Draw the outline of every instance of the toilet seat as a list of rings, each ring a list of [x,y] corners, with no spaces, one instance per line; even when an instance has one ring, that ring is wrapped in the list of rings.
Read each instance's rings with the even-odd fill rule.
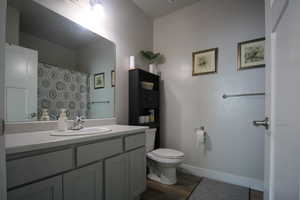
[[[176,150],[164,148],[160,148],[160,149],[155,150],[150,153],[154,154],[156,156],[163,158],[171,159],[175,159],[182,158],[184,157],[184,153]]]
[[[147,152],[147,156],[148,158],[161,163],[169,164],[173,164],[180,163],[182,162],[184,158],[184,154],[181,152],[175,150],[169,149],[158,149],[148,153]]]
[[[180,163],[183,161],[183,158],[174,159],[162,158],[158,156],[156,156],[150,152],[150,153],[147,154],[147,158],[148,158],[159,163],[169,164],[173,164]]]

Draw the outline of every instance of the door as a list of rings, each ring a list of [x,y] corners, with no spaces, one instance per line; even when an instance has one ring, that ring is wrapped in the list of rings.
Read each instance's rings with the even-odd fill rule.
[[[8,192],[8,200],[63,200],[62,193],[63,195],[62,188],[62,178],[63,177],[59,176],[39,182],[19,188]]]
[[[128,154],[123,154],[106,160],[105,163],[105,199],[108,200],[128,200],[129,191],[128,170]]]
[[[130,191],[129,189],[130,195],[129,193],[130,200],[138,199],[141,193],[142,194],[146,189],[146,158],[145,147],[134,150],[128,153],[129,157],[129,181]]]
[[[19,121],[31,121],[37,119],[37,77],[38,55],[37,51],[13,45],[6,44],[5,51],[5,117],[6,121],[12,122]]]
[[[267,82],[266,87],[267,96],[266,101],[266,115],[271,118],[271,122],[270,133],[266,134],[265,181],[266,185],[265,192],[265,199],[278,200],[286,199],[293,200],[298,200],[300,197],[300,161],[299,157],[300,147],[300,122],[299,124],[300,109],[299,105],[300,97],[298,90],[300,83],[300,39],[299,41],[300,29],[299,23],[300,15],[300,0],[266,0],[266,15],[267,63],[266,78]]]
[[[2,200],[6,200],[6,172],[5,168],[6,166],[4,137],[3,135],[4,133],[4,82],[4,62],[5,52],[4,54],[5,48],[4,50],[5,44],[5,35],[6,15],[6,2],[5,0],[1,0],[0,3],[0,199]]]
[[[98,164],[91,165],[68,173],[64,175],[63,176],[64,199],[65,200],[100,200],[104,199],[103,190],[103,164],[101,163],[96,163]]]

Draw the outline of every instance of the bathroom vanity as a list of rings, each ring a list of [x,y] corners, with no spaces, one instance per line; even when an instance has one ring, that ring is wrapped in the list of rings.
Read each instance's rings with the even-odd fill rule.
[[[13,134],[6,135],[7,168],[8,200],[82,200],[130,200],[137,199],[141,193],[145,191],[146,187],[146,167],[145,144],[145,131],[148,127],[139,127],[129,126],[111,125],[104,127],[112,130],[110,132],[80,136],[52,136],[51,131],[33,132]]]

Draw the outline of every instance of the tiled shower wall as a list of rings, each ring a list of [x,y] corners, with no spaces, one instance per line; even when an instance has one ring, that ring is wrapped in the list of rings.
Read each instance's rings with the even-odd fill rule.
[[[88,116],[88,111],[89,85],[88,80],[89,74],[57,67],[49,64],[39,63],[38,68],[38,112],[40,117],[42,108],[47,108],[52,119],[56,118],[59,114],[61,109],[63,108],[67,110],[67,115],[69,119],[73,119],[77,116]]]

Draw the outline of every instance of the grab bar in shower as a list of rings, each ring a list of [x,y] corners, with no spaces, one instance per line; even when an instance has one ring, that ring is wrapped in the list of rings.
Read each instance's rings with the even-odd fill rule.
[[[109,101],[93,101],[89,103],[93,104],[109,104],[111,102]]]
[[[234,97],[238,97],[251,96],[262,96],[266,94],[264,93],[246,93],[242,94],[228,94],[230,95],[226,94],[222,95],[223,99]]]

